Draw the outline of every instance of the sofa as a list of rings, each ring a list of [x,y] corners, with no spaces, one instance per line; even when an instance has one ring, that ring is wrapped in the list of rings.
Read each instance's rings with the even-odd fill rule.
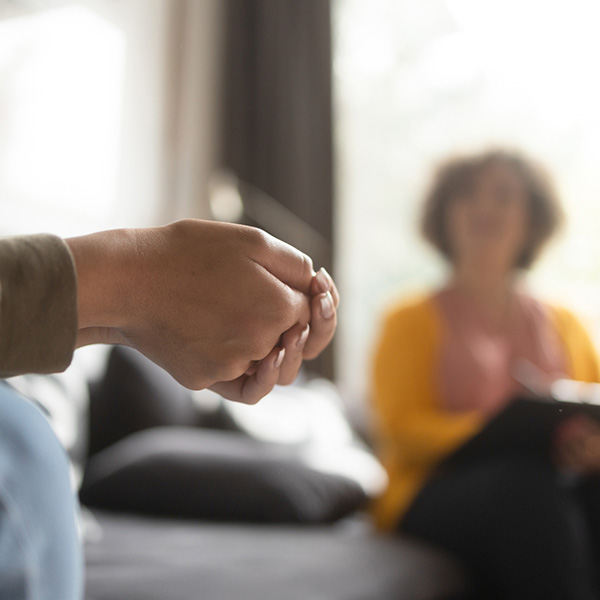
[[[29,376],[12,381],[15,387],[45,405],[56,430],[71,456],[75,484],[82,500],[81,528],[85,546],[86,570],[85,600],[252,600],[291,599],[314,600],[446,600],[468,598],[468,582],[460,567],[449,557],[414,540],[376,533],[369,519],[367,505],[385,484],[385,474],[365,443],[350,424],[333,384],[320,380],[304,380],[290,387],[277,389],[254,408],[232,404],[208,392],[192,393],[180,386],[169,375],[133,350],[115,347],[103,359],[103,365],[93,376],[76,364],[63,375],[47,377]]]

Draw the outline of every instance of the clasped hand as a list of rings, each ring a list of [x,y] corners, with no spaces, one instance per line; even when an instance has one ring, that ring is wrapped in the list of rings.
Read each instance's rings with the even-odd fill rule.
[[[600,423],[582,413],[571,417],[560,425],[555,435],[554,454],[556,463],[560,466],[582,474],[600,474]]]
[[[293,247],[255,228],[225,223],[187,219],[163,227],[106,231],[67,240],[75,260],[78,279],[79,346],[94,343],[112,343],[132,346],[168,371],[182,384],[193,389],[211,388],[227,398],[254,404],[277,384],[288,384],[294,380],[304,359],[314,358],[327,346],[335,332],[339,297],[335,284],[324,269],[315,274],[311,259]]]

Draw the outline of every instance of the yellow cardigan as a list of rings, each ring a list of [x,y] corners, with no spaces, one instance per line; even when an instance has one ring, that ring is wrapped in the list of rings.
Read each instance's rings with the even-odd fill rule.
[[[436,377],[442,338],[442,321],[432,297],[426,297],[407,304],[396,305],[387,314],[375,355],[372,397],[375,421],[375,432],[380,458],[388,473],[389,483],[387,490],[374,504],[375,523],[382,529],[389,529],[394,527],[438,462],[479,430],[483,424],[483,418],[474,412],[452,413],[444,410],[439,401]],[[591,340],[583,327],[573,314],[563,308],[549,307],[551,316],[565,348],[570,378],[593,382],[600,381],[600,364]]]

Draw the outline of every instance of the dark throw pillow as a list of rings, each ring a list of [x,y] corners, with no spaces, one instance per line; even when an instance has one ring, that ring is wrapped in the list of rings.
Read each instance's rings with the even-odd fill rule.
[[[93,454],[134,432],[158,426],[193,426],[197,424],[198,416],[192,398],[191,392],[178,383],[164,370],[135,350],[121,346],[116,346],[111,350],[103,378],[90,386],[90,418],[89,451]]]
[[[340,475],[322,473],[303,464],[297,448],[258,441],[235,432],[202,430],[188,428],[162,427],[133,434],[92,457],[89,462],[80,494],[83,503],[93,507],[177,517],[250,522],[295,523],[322,523],[334,521],[361,507],[368,497],[358,483]]]

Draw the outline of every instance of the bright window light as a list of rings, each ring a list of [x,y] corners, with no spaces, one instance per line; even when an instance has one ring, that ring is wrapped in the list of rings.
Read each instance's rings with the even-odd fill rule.
[[[591,0],[335,0],[335,77],[338,156],[338,276],[345,301],[340,305],[339,374],[346,393],[363,399],[367,389],[371,350],[381,310],[389,295],[430,289],[442,280],[444,266],[417,236],[417,209],[434,164],[452,153],[482,149],[494,145],[520,149],[544,163],[554,177],[568,213],[568,228],[560,241],[553,246],[531,276],[531,285],[540,295],[573,308],[600,334],[600,116],[600,81],[597,76],[597,58],[600,54],[600,2]]]
[[[108,226],[116,203],[123,87],[126,48],[124,36],[114,25],[86,7],[69,6],[0,21],[0,234],[45,231],[66,235]]]

